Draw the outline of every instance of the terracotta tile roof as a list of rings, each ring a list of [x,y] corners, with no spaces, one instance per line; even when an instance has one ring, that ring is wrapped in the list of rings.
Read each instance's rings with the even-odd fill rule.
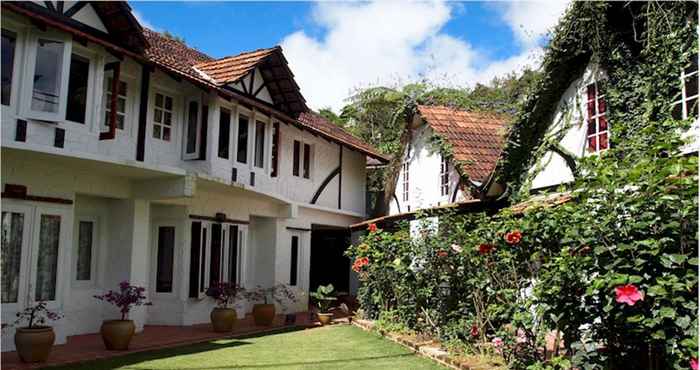
[[[150,46],[145,50],[145,54],[148,59],[167,68],[173,69],[182,74],[195,79],[202,80],[203,76],[192,68],[194,65],[215,60],[209,56],[188,46],[181,42],[168,38],[157,32],[144,28],[144,35]]]
[[[494,169],[504,146],[507,127],[508,117],[494,113],[476,112],[469,112],[443,106],[417,106],[422,117],[436,133],[452,145],[454,159],[460,163],[466,175],[473,181],[484,182]]]
[[[277,50],[281,50],[281,47],[273,47],[274,48],[260,49],[249,52],[242,53],[238,55],[227,57],[220,59],[197,64],[195,68],[209,76],[216,85],[224,85],[238,80],[243,77],[252,70],[264,59],[269,56]]]
[[[299,114],[298,120],[302,123],[332,137],[334,137],[348,144],[353,147],[357,148],[374,158],[384,162],[389,161],[388,157],[380,153],[374,148],[345,130],[329,121],[315,112],[310,111]]]

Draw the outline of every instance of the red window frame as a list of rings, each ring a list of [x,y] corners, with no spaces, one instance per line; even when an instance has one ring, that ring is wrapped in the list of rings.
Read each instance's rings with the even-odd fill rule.
[[[604,94],[601,94],[598,84],[595,82],[587,85],[587,134],[586,139],[587,151],[590,153],[599,153],[609,148],[609,125],[607,121],[606,110],[606,103]]]

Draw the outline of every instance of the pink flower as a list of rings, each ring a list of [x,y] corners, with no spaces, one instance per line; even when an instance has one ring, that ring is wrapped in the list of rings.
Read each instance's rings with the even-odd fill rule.
[[[690,366],[692,370],[698,370],[699,368],[698,359],[696,358],[691,358],[690,362]]]
[[[461,253],[462,251],[462,247],[456,244],[452,244],[451,247],[451,249],[457,253]]]
[[[375,232],[377,231],[377,227],[376,224],[373,223],[368,226],[369,233],[370,232]]]
[[[495,347],[499,347],[503,346],[503,342],[502,338],[498,337],[496,337],[492,339],[492,343]]]
[[[632,284],[626,284],[628,285],[619,286],[615,288],[616,296],[616,301],[619,303],[625,303],[632,306],[637,302],[635,301],[643,300],[643,296],[636,286]]]
[[[513,245],[519,244],[522,238],[522,234],[519,230],[515,230],[505,234],[505,239],[508,244]]]

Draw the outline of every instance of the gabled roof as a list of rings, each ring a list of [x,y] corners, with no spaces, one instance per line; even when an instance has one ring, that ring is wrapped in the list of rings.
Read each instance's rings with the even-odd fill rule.
[[[389,161],[388,157],[380,153],[374,148],[360,139],[351,134],[342,128],[334,124],[318,114],[311,111],[300,113],[298,120],[306,125],[326,134],[330,136],[338,138],[363,152],[373,158],[378,160],[380,163]]]
[[[145,54],[149,60],[168,70],[202,85],[218,90],[223,95],[234,95],[246,97],[243,93],[227,89],[214,81],[215,80],[194,66],[209,66],[210,71],[225,70],[224,66],[230,66],[238,62],[251,59],[244,57],[254,55],[260,56],[250,63],[248,71],[252,70],[255,66],[265,65],[273,58],[284,58],[279,47],[241,54],[242,58],[234,57],[223,58],[218,61],[203,53],[191,48],[179,41],[168,38],[159,33],[148,29],[144,29],[144,34],[150,45]],[[312,112],[304,104],[302,112],[282,112],[288,114],[287,119],[302,129],[307,129],[313,133],[321,135],[328,139],[341,143],[352,149],[383,162],[388,162],[387,158],[371,146],[330,122]],[[265,78],[265,83],[274,99],[272,84]],[[266,57],[261,55],[263,50],[270,51]],[[227,79],[222,77],[219,82],[223,85]],[[264,78],[266,67],[260,67]],[[294,82],[294,86],[299,96],[298,87]],[[290,70],[288,75],[291,80],[293,76]],[[288,68],[284,59],[284,68]],[[222,67],[213,67],[220,64]],[[211,75],[217,75],[214,71]]]
[[[223,85],[235,82],[241,79],[251,71],[263,60],[277,50],[282,49],[279,47],[260,49],[254,51],[246,52],[240,54],[202,63],[196,65],[195,68],[205,74],[217,85]]]
[[[419,105],[418,110],[421,116],[434,132],[448,142],[452,147],[453,158],[460,164],[463,172],[471,181],[482,182],[488,178],[494,169],[504,146],[507,127],[508,117],[500,114],[481,112],[470,112],[444,106],[427,106]]]

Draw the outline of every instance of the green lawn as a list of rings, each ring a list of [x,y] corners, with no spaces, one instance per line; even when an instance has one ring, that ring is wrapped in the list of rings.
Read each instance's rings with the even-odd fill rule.
[[[435,362],[415,355],[406,348],[353,326],[345,325],[337,325],[315,329],[295,331],[241,339],[212,341],[207,343],[165,350],[135,354],[56,369],[138,369],[142,370],[177,369],[200,370],[227,369],[373,369],[445,369]]]

